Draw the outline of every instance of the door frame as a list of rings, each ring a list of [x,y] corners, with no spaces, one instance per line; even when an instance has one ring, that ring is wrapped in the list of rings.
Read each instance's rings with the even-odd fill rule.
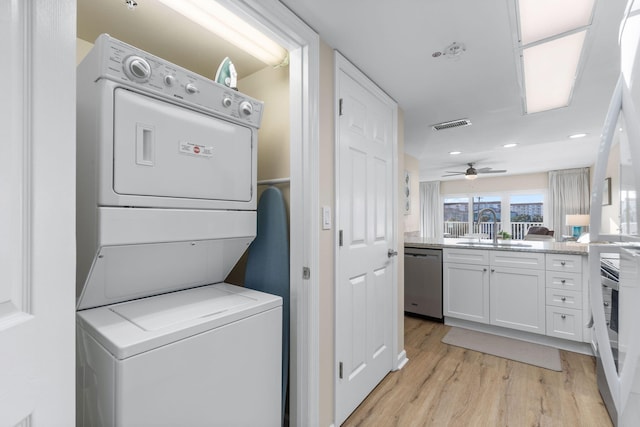
[[[279,43],[289,51],[290,61],[290,175],[290,270],[291,285],[290,344],[290,422],[292,426],[315,426],[319,424],[319,216],[319,162],[318,158],[319,136],[319,74],[320,40],[318,35],[278,0],[217,0],[223,5]],[[303,271],[309,271],[308,278],[304,278]]]
[[[336,242],[334,249],[334,310],[333,314],[334,330],[334,415],[334,422],[337,422],[337,385],[339,356],[337,350],[337,305],[339,278],[339,253],[337,249],[340,225],[337,220],[340,216],[340,182],[339,178],[340,168],[340,110],[339,75],[342,71],[388,105],[393,110],[392,131],[392,193],[390,197],[394,207],[391,208],[393,236],[390,245],[399,255],[403,252],[398,250],[398,212],[397,203],[399,195],[398,190],[398,108],[397,103],[368,77],[337,50],[334,50],[334,164],[334,183],[336,227],[334,229],[334,242]],[[389,369],[394,371],[402,368],[407,361],[405,352],[400,350],[398,342],[398,255],[390,267],[393,280],[392,287],[391,316],[392,334],[391,341],[392,363]]]

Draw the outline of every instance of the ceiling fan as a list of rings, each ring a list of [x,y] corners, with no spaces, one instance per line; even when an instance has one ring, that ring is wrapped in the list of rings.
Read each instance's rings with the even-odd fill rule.
[[[488,167],[477,169],[473,167],[474,163],[467,163],[468,167],[465,172],[445,171],[448,175],[443,175],[443,177],[455,176],[456,175],[464,175],[465,179],[473,180],[477,178],[478,174],[497,173],[506,173],[506,170],[493,170],[492,168]]]

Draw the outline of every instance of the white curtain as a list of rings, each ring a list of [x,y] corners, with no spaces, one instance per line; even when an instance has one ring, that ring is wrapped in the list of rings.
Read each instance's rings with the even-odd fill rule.
[[[557,240],[561,240],[562,235],[567,233],[565,221],[565,215],[570,214],[589,214],[589,200],[590,196],[589,181],[589,168],[572,169],[553,171],[549,171],[549,212],[551,217],[549,222],[549,229],[554,230],[554,235]]]
[[[443,208],[441,204],[440,191],[440,181],[433,181],[431,182],[420,182],[420,233],[421,237],[436,238],[443,238]]]

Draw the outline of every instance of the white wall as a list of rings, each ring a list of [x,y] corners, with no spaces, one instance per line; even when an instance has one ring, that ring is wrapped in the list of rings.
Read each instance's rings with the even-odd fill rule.
[[[606,177],[611,179],[611,205],[606,205],[602,206],[601,228],[601,233],[606,234],[615,234],[619,233],[620,217],[620,145],[616,144],[612,146],[609,156],[606,173]],[[590,175],[593,176],[593,168]]]

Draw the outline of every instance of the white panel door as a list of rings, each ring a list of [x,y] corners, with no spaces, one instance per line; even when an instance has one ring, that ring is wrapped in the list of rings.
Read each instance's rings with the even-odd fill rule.
[[[71,0],[2,0],[0,4],[0,55],[3,59],[0,105],[0,278],[0,426],[71,426],[75,424],[74,398],[75,257],[75,121],[75,52],[76,2]]]
[[[393,146],[397,110],[395,104],[364,77],[349,67],[339,69],[337,79],[341,113],[338,126],[337,199],[339,242],[337,259],[336,308],[336,351],[337,365],[336,392],[336,424],[341,424],[393,367],[393,298],[396,288],[395,227],[394,212],[397,208],[393,190],[397,181]]]

